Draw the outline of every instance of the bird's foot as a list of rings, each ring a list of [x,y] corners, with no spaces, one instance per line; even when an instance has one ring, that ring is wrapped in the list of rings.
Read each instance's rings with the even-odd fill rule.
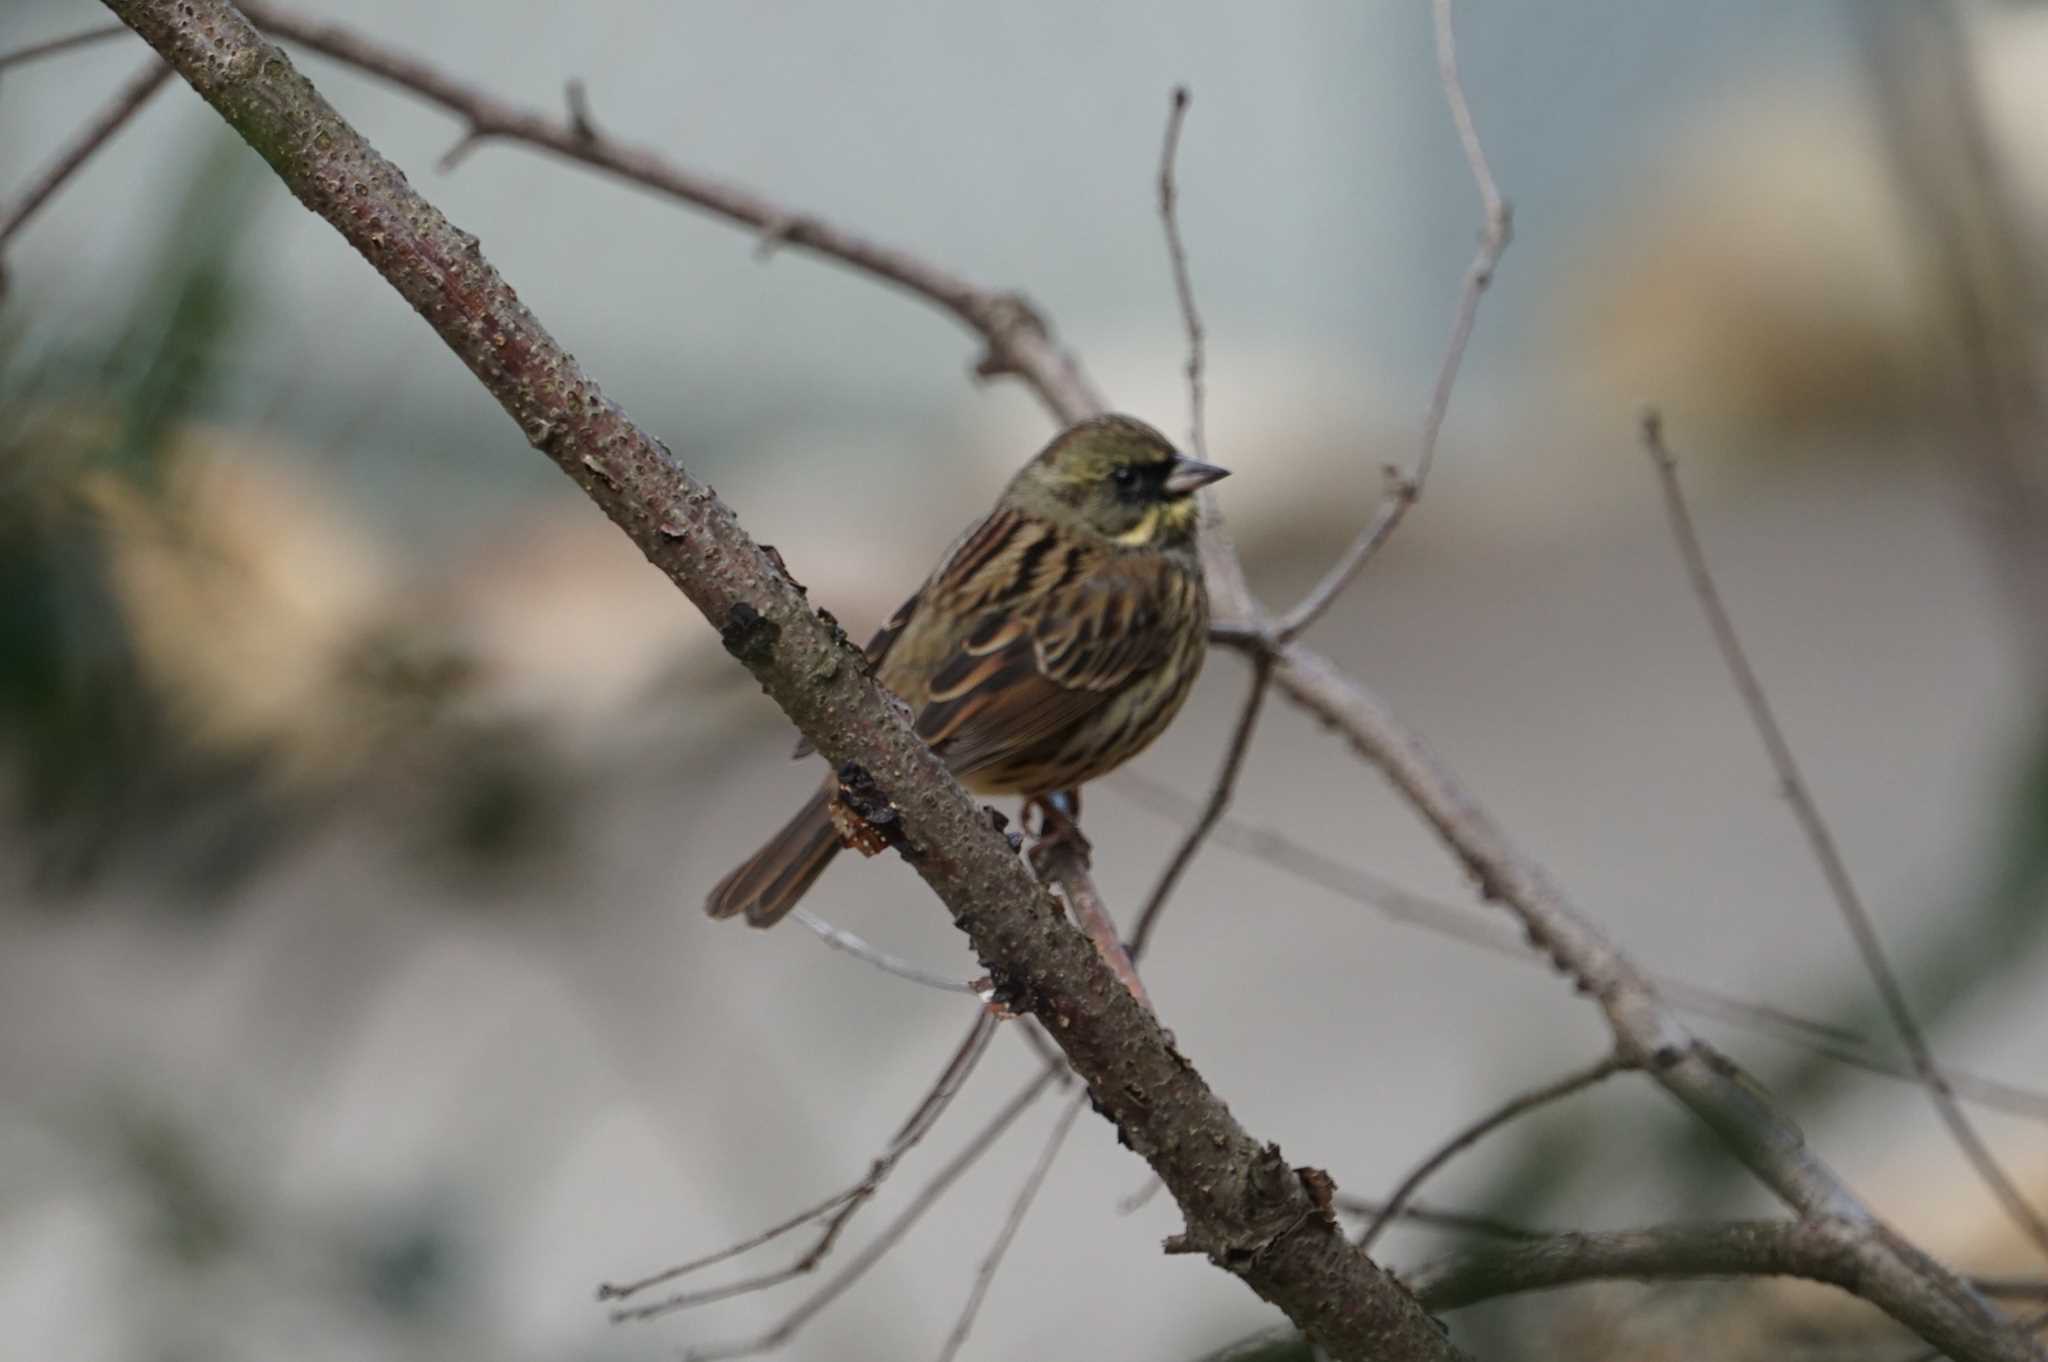
[[[1075,856],[1084,868],[1090,865],[1093,847],[1079,828],[1080,800],[1078,792],[1070,790],[1035,796],[1026,801],[1024,809],[1024,825],[1036,842],[1031,852],[1034,866],[1042,867],[1044,860],[1058,852],[1066,852]]]

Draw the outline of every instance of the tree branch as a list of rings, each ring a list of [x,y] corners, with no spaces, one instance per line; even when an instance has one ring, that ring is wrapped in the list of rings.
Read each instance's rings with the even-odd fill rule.
[[[1979,1358],[2041,1359],[2046,1355],[2032,1339],[2016,1333],[1961,1279],[1906,1242],[1874,1216],[1807,1145],[1801,1132],[1754,1079],[1710,1045],[1686,1032],[1638,969],[1568,902],[1542,869],[1520,852],[1420,739],[1364,689],[1297,644],[1277,645],[1276,685],[1346,737],[1358,754],[1379,767],[1455,853],[1486,897],[1514,913],[1531,943],[1601,1009],[1621,1056],[1632,1061],[1711,1128],[1744,1165],[1800,1215],[1858,1226],[1859,1293],[1896,1318],[1940,1318],[1947,1343],[1923,1332],[1928,1341]]]
[[[621,411],[558,345],[484,257],[478,238],[452,226],[225,0],[107,0],[268,162],[301,202],[336,228],[437,332],[539,450],[560,466],[720,630],[725,645],[832,764],[858,767],[889,797],[901,819],[903,853],[951,911],[1012,1009],[1038,1015],[1124,1140],[1159,1173],[1187,1219],[1182,1242],[1234,1273],[1338,1358],[1445,1358],[1457,1355],[1416,1302],[1346,1239],[1278,1149],[1249,1135],[1081,935],[1069,926],[1008,845],[876,683],[858,648],[809,606],[799,585],[743,531],[732,512]]]
[[[877,277],[948,313],[981,338],[987,349],[976,370],[983,377],[1012,373],[1024,379],[1062,423],[1070,423],[1104,410],[1106,405],[1072,358],[1055,344],[1037,307],[1019,294],[986,289],[921,259],[769,201],[744,188],[676,166],[656,151],[624,145],[592,128],[507,103],[454,80],[430,66],[342,26],[309,20],[259,0],[239,6],[254,23],[272,34],[381,77],[463,119],[469,140],[501,139],[526,143],[663,193],[772,238],[777,244],[817,253]]]
[[[1291,877],[1368,907],[1397,923],[1424,930],[1518,963],[1541,964],[1506,924],[1472,909],[1425,897],[1362,868],[1335,859],[1276,830],[1224,816],[1215,823],[1209,840],[1260,861]],[[1921,1082],[1909,1062],[1876,1052],[1865,1037],[1837,1025],[1724,993],[1669,974],[1645,973],[1660,995],[1676,1010],[1737,1026],[1872,1074],[1917,1086]],[[1959,1098],[2035,1122],[2048,1122],[2048,1093],[1946,1066],[1943,1071]],[[1196,801],[1136,772],[1124,771],[1112,778],[1115,785],[1142,806],[1187,824],[1200,816]]]
[[[1450,1356],[1429,1322],[1335,1232],[1286,1161],[1243,1131],[1081,937],[1070,929],[983,818],[873,685],[856,651],[802,601],[800,589],[738,528],[729,511],[615,408],[546,335],[483,259],[477,241],[449,225],[220,0],[109,0],[260,150],[299,196],[366,255],[492,390],[534,444],[559,463],[718,626],[727,644],[828,759],[857,761],[897,802],[916,867],[953,912],[1013,1005],[1038,1014],[1126,1140],[1159,1171],[1189,1220],[1182,1242],[1237,1273],[1338,1357]],[[1967,1358],[2040,1359],[1964,1283],[1883,1228],[1805,1146],[1798,1129],[1730,1062],[1680,1028],[1638,971],[1515,849],[1433,756],[1364,690],[1300,642],[1279,642],[1251,599],[1224,534],[1206,539],[1212,594],[1241,611],[1218,626],[1218,640],[1272,656],[1275,684],[1380,766],[1533,941],[1602,1006],[1621,1052],[1639,1059],[1792,1206],[1853,1224],[1866,1295],[1884,1307],[1925,1313],[1928,1340]],[[335,43],[336,31],[299,23],[301,41],[413,88],[496,136],[516,136],[852,265],[931,301],[982,335],[990,347],[981,372],[1018,374],[1064,420],[1100,410],[1093,388],[1018,296],[982,291],[905,253],[890,250],[579,130],[484,99],[419,64]],[[288,28],[268,5],[253,5],[281,33]]]
[[[1821,1218],[1801,1221],[1774,1220],[1662,1226],[1631,1231],[1557,1234],[1532,1240],[1500,1242],[1462,1249],[1404,1275],[1404,1280],[1432,1310],[1450,1311],[1500,1297],[1608,1279],[1653,1280],[1711,1277],[1790,1276],[1834,1285],[1861,1297],[1855,1226]],[[2048,1288],[2040,1279],[1988,1279],[1974,1283],[1988,1293],[2015,1298],[2039,1298]],[[1901,1317],[1900,1322],[1920,1332],[1916,1323]]]
[[[1660,415],[1651,409],[1641,417],[1641,440],[1656,471],[1672,533],[1695,596],[1707,618],[1715,642],[1787,802],[1897,1034],[1946,1128],[2006,1215],[2044,1253],[2048,1253],[2048,1222],[2028,1201],[1998,1161],[1961,1106],[1920,1027],[1841,852],[1807,782],[1717,589],[1678,478],[1676,460],[1664,443]]]

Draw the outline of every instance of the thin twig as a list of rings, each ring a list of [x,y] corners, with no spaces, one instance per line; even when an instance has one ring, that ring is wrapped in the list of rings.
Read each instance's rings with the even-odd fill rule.
[[[2048,1255],[2048,1220],[2029,1203],[1963,1111],[1918,1022],[1830,828],[1792,750],[1718,591],[1678,476],[1676,460],[1664,442],[1659,413],[1649,409],[1641,419],[1642,442],[1657,472],[1672,533],[1694,594],[1707,617],[1714,639],[1781,788],[1904,1048],[1950,1134],[2011,1221]]]
[[[1417,928],[1524,965],[1540,965],[1512,931],[1471,909],[1425,897],[1365,870],[1336,860],[1278,831],[1226,816],[1213,829],[1210,840],[1299,880],[1368,907],[1399,924]],[[1867,1039],[1845,1028],[1740,998],[1664,973],[1646,975],[1675,1008],[1762,1034],[1849,1067],[1917,1086],[1921,1080],[1909,1063],[1870,1051]],[[2048,1122],[2048,1093],[1951,1068],[1944,1071],[1957,1095],[1976,1104],[2038,1122]],[[1185,824],[1197,816],[1195,803],[1181,792],[1134,771],[1123,771],[1109,782],[1140,806]]]
[[[31,181],[12,206],[0,214],[0,249],[4,246],[43,204],[132,118],[173,74],[169,66],[152,55],[146,62]]]
[[[1617,1072],[1634,1067],[1628,1060],[1612,1054],[1548,1084],[1521,1093],[1460,1130],[1439,1145],[1401,1181],[1357,1239],[1360,1249],[1368,1252],[1385,1228],[1396,1218],[1422,1184],[1459,1153],[1467,1149],[1493,1131],[1526,1114],[1595,1086]]]
[[[1269,688],[1271,669],[1269,660],[1261,654],[1252,658],[1253,675],[1221,766],[1199,816],[1182,839],[1142,908],[1129,941],[1129,951],[1134,960],[1142,956],[1157,922],[1183,874],[1228,809]]]
[[[1048,1089],[1065,1078],[1062,1070],[1041,1069],[970,1139],[960,1152],[929,1179],[909,1204],[833,1277],[764,1332],[750,1339],[687,1349],[683,1362],[707,1362],[759,1355],[785,1344],[810,1320],[869,1271],[944,1195],[955,1181],[987,1153],[1014,1122]]]
[[[924,969],[876,947],[858,935],[825,921],[806,909],[798,906],[790,916],[809,929],[828,945],[862,960],[887,973],[936,990],[979,996],[979,991],[972,982],[948,977]]]
[[[812,1271],[827,1255],[859,1207],[872,1198],[891,1172],[934,1126],[984,1054],[996,1028],[993,1016],[981,1009],[962,1042],[923,1098],[861,1180],[785,1221],[725,1249],[622,1285],[604,1284],[597,1289],[598,1300],[620,1300],[744,1254],[802,1226],[825,1220],[816,1241],[787,1267],[717,1288],[672,1296],[654,1305],[615,1312],[614,1319],[642,1318],[770,1287]]]
[[[1431,1310],[1449,1311],[1510,1295],[1614,1278],[1640,1281],[1711,1277],[1793,1276],[1833,1284],[1854,1292],[1856,1265],[1850,1251],[1851,1226],[1829,1221],[1756,1220],[1663,1225],[1645,1229],[1592,1233],[1572,1232],[1461,1249],[1402,1276]],[[2015,1299],[2038,1299],[2048,1290],[2042,1279],[1972,1278],[1972,1284],[1982,1293]]]
[[[1191,92],[1183,84],[1172,91],[1157,180],[1159,210],[1163,225],[1176,294],[1186,333],[1188,350],[1184,369],[1189,392],[1191,446],[1197,458],[1208,460],[1204,407],[1204,331],[1196,305],[1185,246],[1179,226],[1176,163],[1181,133],[1191,101]]]
[[[968,1336],[1003,1258],[1043,1185],[1077,1118],[1088,1104],[1085,1090],[1071,1101],[1058,1119],[1041,1150],[1040,1156],[1017,1194],[997,1238],[978,1268],[973,1287],[960,1315],[940,1354],[939,1362],[953,1362]]]
[[[23,47],[0,55],[0,70],[32,62],[67,51],[115,37],[127,35],[130,31],[125,25],[114,23]]]
[[[1442,357],[1422,430],[1413,472],[1405,476],[1387,469],[1387,489],[1374,516],[1323,578],[1277,623],[1277,636],[1282,642],[1293,639],[1321,617],[1386,542],[1421,495],[1432,466],[1455,385],[1477,318],[1480,302],[1512,237],[1512,207],[1501,196],[1476,129],[1458,70],[1451,0],[1433,0],[1433,19],[1439,77],[1482,206],[1483,222],[1479,246],[1466,272],[1447,345]]]
[[[1410,1199],[1391,1211],[1394,1218],[1414,1225],[1489,1238],[1512,1240],[1535,1240],[1547,1237],[1547,1232],[1515,1224],[1495,1217],[1447,1209]],[[1340,1213],[1371,1219],[1386,1215],[1392,1203],[1339,1194],[1332,1203]]]
[[[569,79],[565,86],[565,98],[568,110],[571,130],[583,141],[596,141],[599,137],[596,123],[591,112],[585,83],[579,79]]]

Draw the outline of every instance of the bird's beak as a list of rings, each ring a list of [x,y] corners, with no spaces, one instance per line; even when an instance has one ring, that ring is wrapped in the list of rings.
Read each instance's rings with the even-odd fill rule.
[[[1173,496],[1187,495],[1229,475],[1229,470],[1182,455],[1177,457],[1163,484],[1166,493]]]

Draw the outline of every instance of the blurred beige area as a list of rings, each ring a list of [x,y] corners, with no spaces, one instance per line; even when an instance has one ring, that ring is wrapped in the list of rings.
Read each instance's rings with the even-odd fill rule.
[[[628,1328],[609,1324],[593,1290],[735,1242],[858,1178],[957,1044],[974,1004],[882,974],[803,933],[707,922],[701,896],[817,779],[787,756],[793,734],[682,599],[532,454],[421,327],[174,88],[9,249],[0,323],[0,640],[6,644],[0,859],[0,1358],[562,1358],[652,1357],[765,1329],[820,1277]],[[1474,4],[1459,6],[1466,80],[1520,233],[1488,301],[1428,496],[1314,638],[1425,736],[1513,834],[1650,969],[1846,1026],[1894,1049],[1686,588],[1634,430],[1640,404],[1661,403],[1723,591],[1945,1060],[2021,1087],[2048,1089],[2048,1004],[2038,987],[2041,713],[1948,420],[1941,300],[1898,200],[1846,26],[1823,7]],[[1477,220],[1417,6],[1126,7],[613,7],[602,24],[552,6],[321,4],[317,9],[541,106],[581,77],[602,127],[1039,299],[1118,405],[1183,431],[1182,349],[1150,189],[1168,86],[1192,84],[1182,210],[1209,329],[1209,445],[1256,589],[1274,603],[1299,593],[1371,510],[1383,463],[1408,461]],[[540,315],[856,636],[882,620],[1050,429],[1022,392],[970,385],[962,339],[903,297],[645,197],[503,146],[433,174],[455,130],[394,91],[310,58],[311,76],[488,249]],[[1455,1125],[1601,1051],[1598,1018],[1548,971],[1404,926],[1264,860],[1212,845],[1179,893],[1143,971],[1167,1025],[1247,1126],[1362,1196],[1380,1195]],[[1085,1113],[962,1356],[1188,1359],[1274,1320],[1227,1277],[1157,1247],[1179,1224],[1165,1197],[1122,1215],[1145,1170]],[[1564,1229],[1771,1210],[1648,1086],[1622,1078],[1461,1158],[1426,1197]],[[1767,1285],[1591,1288],[1452,1318],[1475,1353],[1503,1358],[1872,1356],[1911,1344],[1838,1295]],[[1824,1154],[1899,1227],[1971,1271],[2039,1272],[1910,1085],[1817,1063],[1782,1039],[1700,1022],[1779,1091]],[[861,1284],[777,1354],[826,1362],[936,1355],[1055,1109],[1044,1102]],[[1274,704],[1238,788],[1239,818],[1447,902],[1472,901],[1457,867],[1380,780],[1296,710]],[[2048,261],[2039,118],[2048,26],[2034,11],[1970,9],[1985,106],[2025,248]],[[905,866],[843,858],[806,906],[884,949],[961,980],[978,966]],[[17,185],[137,58],[120,43],[25,68],[0,81],[0,186]],[[1135,779],[1111,778],[1086,806],[1101,888],[1132,912],[1180,834]],[[1003,1034],[971,1086],[820,1270],[829,1275],[1034,1069],[1028,1048]],[[1133,774],[1199,799],[1220,756],[1247,669],[1218,654],[1185,715]],[[2038,1118],[1978,1113],[2020,1181],[2048,1203],[2048,1133]],[[0,52],[78,26],[76,7],[33,3],[0,17]],[[1385,1240],[1390,1264],[1417,1264],[1455,1241],[1404,1227]],[[236,184],[232,222],[187,189],[216,163]]]

